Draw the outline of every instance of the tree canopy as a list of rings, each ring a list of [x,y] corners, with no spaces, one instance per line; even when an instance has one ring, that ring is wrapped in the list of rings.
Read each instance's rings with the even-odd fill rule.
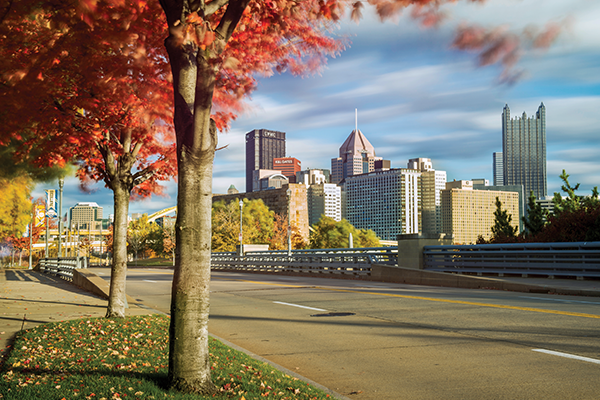
[[[242,224],[243,244],[268,244],[271,250],[278,250],[287,249],[287,217],[274,213],[260,199],[254,200],[243,199]],[[222,200],[214,202],[212,206],[212,251],[235,251],[236,246],[240,244],[239,236],[240,230],[240,214],[239,199],[228,202]],[[296,249],[305,247],[304,241],[299,233],[297,227],[292,226],[292,248]]]
[[[212,251],[235,251],[236,246],[240,244],[239,236],[240,230],[240,213],[239,198],[228,202],[222,200],[214,202],[212,206]],[[274,216],[274,212],[267,207],[262,200],[251,200],[243,199],[242,218],[243,244],[269,244],[273,232]]]
[[[359,248],[364,247],[380,247],[379,239],[372,230],[360,229],[355,228],[350,222],[344,219],[337,221],[330,217],[322,216],[318,223],[312,226],[310,237],[310,248],[316,249],[327,248],[349,248],[349,236],[352,235],[353,241],[353,247]]]
[[[5,241],[9,236],[18,237],[22,236],[26,229],[27,224],[31,221],[32,203],[30,199],[31,187],[31,182],[27,176],[21,176],[11,180],[0,179],[0,242]]]

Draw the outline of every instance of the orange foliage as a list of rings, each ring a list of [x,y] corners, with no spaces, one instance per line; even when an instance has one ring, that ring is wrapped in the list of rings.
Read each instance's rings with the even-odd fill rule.
[[[24,159],[31,148],[39,149],[41,156],[33,161],[40,168],[75,163],[83,186],[92,181],[104,180],[109,187],[115,176],[110,170],[117,168],[126,154],[131,154],[136,160],[133,166],[133,186],[139,185],[134,195],[144,197],[161,191],[158,181],[168,179],[175,174],[174,140],[171,105],[172,89],[168,80],[170,70],[162,44],[166,29],[165,24],[154,16],[160,12],[157,4],[136,2],[135,8],[125,2],[83,1],[26,1],[15,2],[0,25],[0,80],[6,85],[0,85],[0,111],[10,116],[0,128],[0,145],[16,139],[20,141],[21,151],[15,155]],[[97,18],[103,18],[103,24],[97,24]],[[106,158],[106,152],[112,153],[113,158]]]

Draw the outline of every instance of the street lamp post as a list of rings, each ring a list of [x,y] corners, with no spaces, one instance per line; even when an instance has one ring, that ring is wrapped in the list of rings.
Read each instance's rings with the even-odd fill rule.
[[[239,234],[240,250],[240,254],[244,255],[243,254],[243,221],[242,217],[243,207],[243,200],[241,199],[239,200],[240,214],[240,230]]]
[[[61,245],[62,235],[62,196],[64,183],[64,179],[60,177],[59,182],[59,203],[58,224],[58,258],[62,257],[62,249]]]
[[[28,265],[28,269],[32,269],[32,242],[33,230],[35,215],[35,205],[32,204],[31,221],[30,220],[29,233],[29,254]]]
[[[287,228],[288,238],[288,257],[291,256],[291,224],[290,219],[291,209],[290,211],[291,203],[291,198],[292,190],[288,188],[286,192],[287,196],[288,220]]]

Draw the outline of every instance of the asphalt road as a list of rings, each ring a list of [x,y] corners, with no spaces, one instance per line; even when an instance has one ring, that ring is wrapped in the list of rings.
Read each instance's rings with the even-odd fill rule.
[[[208,331],[350,398],[364,399],[600,399],[600,299],[596,298],[519,293],[487,290],[468,290],[359,281],[233,273],[214,273],[211,284],[211,314]],[[127,293],[152,308],[165,312],[169,311],[172,271],[129,269],[128,274]],[[93,269],[108,280],[109,270]]]

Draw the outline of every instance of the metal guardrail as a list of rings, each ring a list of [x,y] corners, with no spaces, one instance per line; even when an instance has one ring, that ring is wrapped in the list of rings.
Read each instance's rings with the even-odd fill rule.
[[[60,277],[66,280],[73,281],[73,270],[76,269],[88,268],[88,261],[87,257],[65,257],[63,258],[44,258],[39,260],[39,271],[46,273],[50,273]]]
[[[543,276],[552,278],[558,276],[584,278],[600,278],[600,242],[576,242],[574,243],[526,243],[475,245],[459,245],[425,246],[423,252],[425,270],[434,271],[483,275],[487,274],[533,276]]]
[[[240,256],[233,252],[229,253],[212,253],[211,266],[213,270],[233,270],[259,272],[279,272],[317,274],[331,274],[361,276],[370,275],[372,263],[397,265],[397,247],[387,247],[385,248],[337,249],[293,250],[289,256],[287,251],[252,251]]]

